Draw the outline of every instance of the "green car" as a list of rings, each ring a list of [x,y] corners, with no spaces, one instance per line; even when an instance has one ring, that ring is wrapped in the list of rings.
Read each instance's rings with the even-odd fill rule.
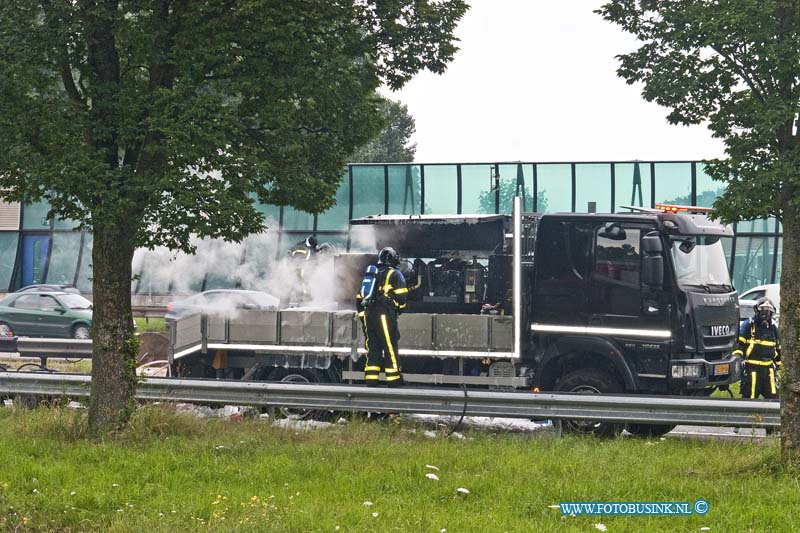
[[[91,338],[92,314],[92,303],[77,293],[55,292],[20,292],[10,294],[0,301],[0,336],[20,336],[87,339]]]

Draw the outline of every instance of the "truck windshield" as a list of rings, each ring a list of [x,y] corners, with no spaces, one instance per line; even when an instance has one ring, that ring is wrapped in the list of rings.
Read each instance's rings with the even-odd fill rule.
[[[720,236],[671,236],[670,251],[675,269],[677,281],[680,287],[690,290],[719,293],[733,291],[727,266],[727,262]]]

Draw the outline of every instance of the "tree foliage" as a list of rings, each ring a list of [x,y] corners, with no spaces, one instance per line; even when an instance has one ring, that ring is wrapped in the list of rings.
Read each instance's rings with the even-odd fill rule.
[[[407,105],[400,102],[383,98],[380,108],[386,125],[377,136],[358,149],[354,155],[349,158],[351,163],[392,163],[413,162],[417,145],[411,142],[411,137],[415,131],[415,119],[409,114]]]
[[[677,0],[616,0],[606,4],[598,12],[636,37],[642,44],[636,51],[619,56],[621,65],[617,73],[629,83],[643,82],[643,98],[672,109],[667,118],[672,123],[685,125],[707,123],[714,136],[724,140],[727,159],[710,161],[707,171],[713,178],[727,183],[727,191],[715,204],[717,214],[729,222],[769,216],[781,217],[781,208],[788,203],[795,205],[797,195],[791,194],[800,183],[800,139],[796,130],[800,105],[800,5],[797,1],[777,0]]]
[[[620,56],[618,74],[629,83],[643,83],[643,97],[671,109],[667,119],[674,124],[708,124],[714,136],[724,140],[726,159],[708,161],[707,170],[712,177],[727,184],[726,190],[714,203],[715,215],[727,222],[774,216],[781,222],[784,231],[782,261],[781,300],[781,332],[783,344],[784,376],[781,394],[783,420],[782,449],[787,460],[800,460],[800,359],[795,355],[800,347],[800,156],[800,3],[796,0],[612,0],[597,11],[605,18],[637,37],[641,44],[637,50]]]
[[[160,245],[191,251],[191,235],[237,240],[263,227],[263,217],[253,208],[254,199],[318,213],[332,206],[346,157],[376,134],[383,124],[376,88],[383,84],[397,89],[423,68],[440,74],[457,51],[453,32],[467,5],[461,0],[333,0],[316,3],[308,0],[2,0],[0,10],[0,197],[10,200],[49,201],[53,214],[78,221],[94,234],[94,362],[90,421],[96,429],[115,420],[124,422],[135,385],[131,366],[130,265],[134,248]]]
[[[464,2],[375,2],[343,1],[317,2],[261,0],[233,1],[136,0],[63,2],[11,0],[0,3],[0,103],[5,111],[0,117],[0,185],[9,199],[49,200],[56,214],[82,222],[87,227],[121,213],[136,226],[135,245],[187,248],[190,234],[237,239],[260,227],[261,217],[250,207],[256,193],[262,201],[317,213],[331,206],[346,156],[373,136],[382,124],[382,103],[374,91],[383,82],[396,89],[423,67],[440,73],[456,51],[451,33],[464,10]]]

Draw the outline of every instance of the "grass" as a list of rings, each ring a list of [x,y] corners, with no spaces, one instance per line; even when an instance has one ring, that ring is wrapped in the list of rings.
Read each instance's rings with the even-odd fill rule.
[[[800,520],[800,473],[780,465],[777,441],[727,442],[678,439],[659,440],[566,438],[556,439],[467,431],[468,439],[427,438],[407,424],[353,422],[313,433],[277,428],[258,421],[200,420],[159,407],[140,409],[128,429],[113,440],[98,442],[85,439],[85,413],[62,409],[0,410],[0,530],[33,531],[300,531],[433,531],[595,531],[594,524],[604,523],[610,531],[696,531],[705,526],[714,531],[783,531]],[[562,501],[692,501],[701,497],[711,504],[707,516],[618,517],[606,516],[562,517],[560,510],[548,507]],[[459,487],[469,489],[470,495],[456,492]],[[440,481],[425,477],[433,471]]]
[[[158,318],[136,317],[135,321],[138,332],[158,332],[162,333],[167,331],[165,320],[164,318]]]

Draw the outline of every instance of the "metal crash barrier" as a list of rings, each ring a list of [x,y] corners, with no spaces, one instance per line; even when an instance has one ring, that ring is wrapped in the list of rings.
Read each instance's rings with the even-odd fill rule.
[[[92,358],[92,339],[60,339],[17,337],[1,337],[0,342],[0,353],[17,354],[21,357],[40,358],[42,367],[46,367],[47,358],[78,359]]]
[[[537,419],[576,419],[633,423],[780,428],[780,402],[751,400],[625,395],[599,395],[514,392],[497,392],[481,390],[414,388],[387,389],[339,384],[303,384],[194,379],[146,378],[139,383],[136,399],[146,400],[310,409],[432,414],[447,416],[480,416]],[[55,374],[0,372],[0,396],[27,395],[87,398],[90,390],[91,376]]]

